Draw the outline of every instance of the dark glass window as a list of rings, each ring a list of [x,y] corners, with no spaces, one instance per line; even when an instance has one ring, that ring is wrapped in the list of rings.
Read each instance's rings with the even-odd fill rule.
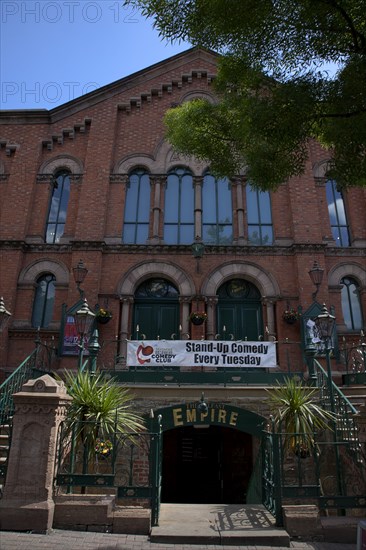
[[[232,208],[231,187],[229,182],[226,178],[219,180],[208,174],[204,176],[202,192],[202,228],[203,242],[210,244],[231,244],[233,235],[232,228]]]
[[[165,244],[191,244],[194,240],[194,198],[193,179],[191,173],[185,169],[179,168],[169,173],[167,180],[167,185],[165,193],[164,237]]]
[[[260,291],[251,283],[243,279],[233,279],[223,284],[218,290],[217,321],[217,327],[218,339],[244,339],[257,341],[263,333],[263,328],[261,298]]]
[[[178,339],[180,334],[179,329],[179,294],[177,288],[168,281],[162,278],[154,278],[146,281],[138,287],[135,294],[132,336],[135,339]]]
[[[123,233],[123,242],[127,244],[145,244],[148,238],[149,226],[150,202],[150,182],[149,175],[142,170],[137,170],[130,174],[127,191],[125,207]]]
[[[337,246],[342,247],[346,247],[350,245],[349,232],[346,215],[343,197],[341,192],[337,190],[337,183],[333,180],[328,180],[326,183],[326,195],[332,234]]]
[[[257,245],[273,245],[273,229],[272,222],[271,205],[269,192],[262,192],[248,184],[246,188],[247,218],[248,228],[248,240],[250,244]]]
[[[341,280],[341,284],[343,285],[341,294],[343,318],[348,330],[361,330],[363,325],[359,287],[357,283],[353,278],[345,277]]]
[[[70,191],[70,176],[68,172],[59,172],[55,177],[47,224],[46,231],[46,242],[54,244],[59,242],[64,232],[66,220]]]
[[[51,322],[53,313],[55,296],[55,277],[51,274],[46,274],[38,278],[36,291],[33,305],[32,322],[32,326],[44,328],[48,327],[49,323]]]

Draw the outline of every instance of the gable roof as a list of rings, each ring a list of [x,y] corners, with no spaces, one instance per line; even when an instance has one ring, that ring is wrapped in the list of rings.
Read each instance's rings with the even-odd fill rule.
[[[198,47],[194,47],[173,56],[95,90],[50,110],[44,109],[32,109],[6,110],[0,111],[0,117],[8,123],[16,119],[22,119],[23,122],[54,122],[100,102],[134,88],[140,84],[146,92],[141,92],[141,96],[153,94],[153,90],[149,90],[149,82],[161,77],[163,86],[169,87],[169,83],[164,84],[164,76],[172,70],[176,73],[186,65],[190,63],[191,69],[191,73],[203,73],[208,75],[208,78],[214,78],[215,74],[211,72],[212,65],[216,65],[219,56],[216,52],[206,49]],[[181,79],[185,78],[189,79],[191,75],[186,73],[181,73]],[[124,108],[123,104],[119,108]]]

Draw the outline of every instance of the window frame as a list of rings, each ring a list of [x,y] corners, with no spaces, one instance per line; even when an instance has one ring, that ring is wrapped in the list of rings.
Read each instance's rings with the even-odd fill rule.
[[[56,171],[52,179],[53,185],[52,193],[50,198],[45,231],[45,242],[48,244],[58,244],[65,232],[65,228],[67,219],[67,214],[70,197],[71,187],[71,174],[69,170],[63,169]],[[50,219],[53,214],[53,206],[54,200],[59,189],[60,189],[60,195],[58,199],[59,203],[56,207],[57,212],[55,216],[55,220],[50,221]],[[60,217],[62,214],[61,210],[64,202],[66,202],[65,206],[64,221],[60,221]],[[65,188],[65,179],[68,178],[68,188],[64,194]],[[50,233],[50,226],[54,226],[54,232]],[[58,233],[58,229],[62,226],[62,233]],[[62,178],[62,183],[60,188],[60,178]],[[53,234],[52,239],[48,236]]]
[[[56,276],[52,273],[43,273],[37,278],[32,310],[32,318],[31,323],[34,328],[47,328],[52,321],[53,314],[54,310],[56,289],[55,285],[56,281]],[[46,291],[42,294],[42,283],[46,280]],[[49,293],[51,286],[52,283],[52,290],[53,296],[49,297]]]

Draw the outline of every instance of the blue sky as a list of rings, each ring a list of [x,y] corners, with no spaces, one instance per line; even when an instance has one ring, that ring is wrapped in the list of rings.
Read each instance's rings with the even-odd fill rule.
[[[190,44],[182,43],[173,45],[159,38],[158,34],[152,27],[152,21],[144,18],[133,8],[123,6],[123,0],[0,0],[0,109],[50,109],[89,92],[190,48]]]

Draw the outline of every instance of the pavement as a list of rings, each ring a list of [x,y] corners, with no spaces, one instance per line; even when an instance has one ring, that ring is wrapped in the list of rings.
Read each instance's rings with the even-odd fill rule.
[[[356,550],[356,544],[349,544],[338,542],[306,542],[299,539],[290,540],[287,532],[280,528],[275,527],[273,517],[260,505],[206,505],[162,504],[159,519],[159,525],[152,528],[150,535],[134,535],[100,532],[103,526],[95,527],[95,531],[52,530],[47,534],[20,532],[0,531],[0,550],[202,550],[284,550],[290,548],[294,550]],[[330,540],[340,540],[336,536]],[[337,527],[343,529],[337,522]]]
[[[147,536],[129,535],[102,533],[73,531],[54,530],[46,535],[31,533],[10,532],[4,531],[0,532],[0,550],[7,550],[207,550],[288,550],[288,546],[258,546],[195,544],[169,544],[151,542]],[[290,548],[294,550],[356,550],[356,544],[313,542],[290,541]]]

